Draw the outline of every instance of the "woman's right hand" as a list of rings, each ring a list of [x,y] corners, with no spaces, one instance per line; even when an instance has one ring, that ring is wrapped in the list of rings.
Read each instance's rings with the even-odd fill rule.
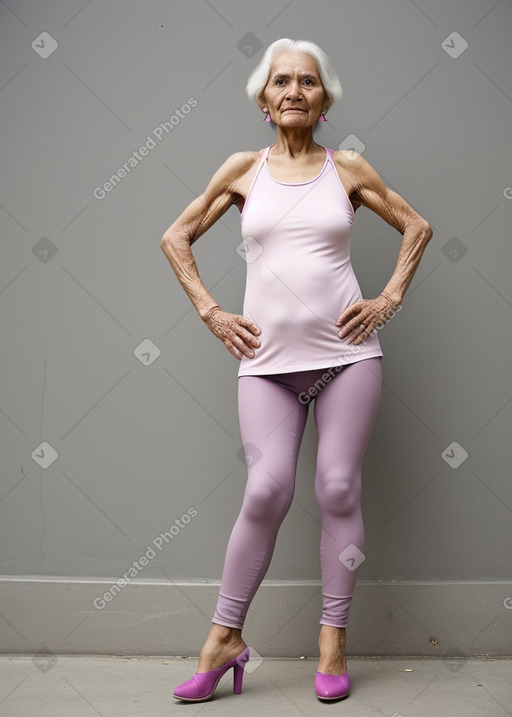
[[[259,347],[261,343],[256,336],[260,334],[261,330],[255,322],[243,316],[223,311],[219,306],[214,306],[207,313],[203,320],[213,334],[223,342],[226,347],[235,358],[241,359],[243,354],[249,358],[253,358],[255,354],[254,349]]]

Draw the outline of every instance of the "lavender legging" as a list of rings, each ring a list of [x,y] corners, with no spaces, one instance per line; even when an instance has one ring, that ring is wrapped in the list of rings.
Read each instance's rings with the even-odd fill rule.
[[[238,405],[241,435],[245,450],[248,476],[242,507],[228,543],[218,601],[212,622],[226,626],[242,629],[249,606],[269,567],[280,526],[293,500],[298,454],[308,414],[309,404],[314,399],[314,416],[318,434],[315,494],[322,520],[320,551],[322,579],[323,609],[320,624],[347,627],[349,609],[364,548],[364,529],[361,511],[361,468],[379,405],[381,392],[381,356],[358,361],[337,369],[318,369],[269,375],[238,377]]]

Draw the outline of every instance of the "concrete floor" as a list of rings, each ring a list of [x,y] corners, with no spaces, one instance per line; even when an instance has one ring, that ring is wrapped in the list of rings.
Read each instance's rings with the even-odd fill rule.
[[[173,687],[195,674],[196,658],[59,656],[39,654],[35,656],[0,656],[0,715],[11,716],[115,717],[185,715],[212,714],[261,717],[287,715],[349,715],[353,717],[380,715],[387,717],[498,717],[512,714],[512,658],[443,660],[439,658],[347,658],[353,690],[347,699],[329,703],[319,701],[314,694],[313,683],[318,662],[316,658],[294,659],[265,658],[248,662],[242,695],[232,694],[232,669],[223,677],[212,699],[203,703],[187,703],[171,697]]]

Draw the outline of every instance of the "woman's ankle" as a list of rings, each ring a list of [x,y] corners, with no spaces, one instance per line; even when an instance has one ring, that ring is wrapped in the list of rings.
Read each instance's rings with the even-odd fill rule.
[[[321,625],[320,636],[338,637],[341,639],[346,639],[346,628],[341,628],[328,625],[324,625],[323,622]]]
[[[242,638],[240,629],[221,626],[217,624],[213,624],[209,635],[202,648],[199,658],[197,668],[197,672],[206,672],[217,668],[242,651],[242,647],[245,643]]]
[[[335,645],[337,649],[344,650],[346,642],[346,632],[345,628],[337,628],[329,626],[323,626],[318,639],[318,643],[321,650],[323,648],[328,650],[333,648]]]
[[[238,642],[242,642],[242,630],[238,628],[229,627],[216,623],[212,623],[212,626],[209,637],[211,637],[218,641],[223,643]]]

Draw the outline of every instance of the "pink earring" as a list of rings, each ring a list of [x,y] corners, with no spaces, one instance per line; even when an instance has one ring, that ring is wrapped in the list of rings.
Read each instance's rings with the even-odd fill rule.
[[[263,121],[268,122],[272,121],[271,120],[269,113],[267,112],[265,116]]]
[[[322,112],[319,118],[320,123],[321,122],[325,122],[326,121],[325,114],[326,113]]]

